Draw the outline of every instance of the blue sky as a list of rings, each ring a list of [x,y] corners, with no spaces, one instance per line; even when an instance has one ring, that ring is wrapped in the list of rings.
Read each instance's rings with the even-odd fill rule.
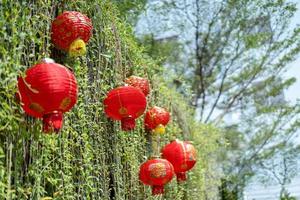
[[[300,72],[300,56],[298,56],[296,60],[292,63],[290,65],[290,69],[287,71],[286,76],[289,77],[295,77],[297,80],[297,82],[288,89],[285,94],[286,98],[294,102],[300,97],[300,82],[299,78]],[[298,10],[292,21],[293,26],[299,25],[300,23],[300,5],[299,0],[298,1]],[[295,2],[297,2],[296,0]]]

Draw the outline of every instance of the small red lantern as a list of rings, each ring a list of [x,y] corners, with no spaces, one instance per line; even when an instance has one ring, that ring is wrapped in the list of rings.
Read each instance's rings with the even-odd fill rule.
[[[177,178],[178,182],[187,180],[186,179],[186,171],[190,170],[195,164],[196,162],[196,151],[192,144],[190,142],[184,141],[176,140],[166,145],[162,150],[162,157],[168,160],[173,165]]]
[[[172,164],[168,161],[165,159],[155,158],[147,161],[143,163],[140,167],[139,178],[144,184],[153,186],[152,187],[152,195],[156,195],[163,194],[164,192],[164,185],[171,181],[171,178],[172,180],[174,174],[174,170]]]
[[[121,120],[122,130],[126,131],[134,129],[135,125],[135,119],[142,115],[146,108],[146,99],[144,94],[138,89],[134,87],[130,86],[122,86],[109,91],[107,96],[104,100],[105,111],[106,115],[114,120]]]
[[[163,134],[165,131],[165,127],[168,123],[170,119],[170,114],[166,109],[159,107],[155,106],[153,107],[147,111],[144,121],[146,129],[153,130],[154,133],[158,133]]]
[[[131,86],[136,87],[140,89],[141,89],[145,96],[147,96],[149,94],[150,90],[150,85],[148,80],[147,79],[136,76],[131,76],[125,80],[125,84],[126,83]]]
[[[38,118],[43,118],[43,132],[50,132],[54,131],[57,132],[61,129],[63,121],[63,113],[69,111],[75,104],[77,100],[77,83],[75,77],[72,72],[62,65],[55,63],[50,59],[44,59],[41,63],[37,64],[26,70],[25,77],[18,77],[18,90],[19,88],[18,98],[23,109],[28,115]]]
[[[91,20],[85,15],[79,12],[73,11],[65,11],[55,19],[52,23],[51,31],[52,31],[51,37],[52,41],[57,48],[62,50],[68,52],[70,56],[80,56],[86,54],[86,44],[89,40],[92,34],[92,28],[93,28]]]

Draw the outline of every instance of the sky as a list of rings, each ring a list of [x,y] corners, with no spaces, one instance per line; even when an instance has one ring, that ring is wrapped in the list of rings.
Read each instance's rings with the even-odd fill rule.
[[[297,80],[297,82],[293,85],[286,91],[285,96],[287,100],[291,100],[293,102],[300,98],[300,75],[300,56],[298,56],[298,57],[294,62],[290,64],[290,68],[288,72],[287,70],[286,76],[289,77],[295,77]],[[295,0],[298,4],[298,10],[292,21],[292,24],[293,26],[300,25],[300,0],[298,0],[298,2]]]

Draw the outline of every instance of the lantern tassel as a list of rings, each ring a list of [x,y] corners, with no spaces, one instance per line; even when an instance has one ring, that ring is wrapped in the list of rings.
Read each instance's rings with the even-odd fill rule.
[[[61,128],[62,128],[63,120],[63,113],[61,112],[52,112],[54,113],[50,113],[43,116],[43,130],[45,133],[49,133],[54,132],[58,133]]]
[[[160,153],[160,135],[155,133],[153,134],[152,135],[152,149],[154,157],[159,157]]]
[[[72,42],[69,48],[69,56],[72,57],[78,57],[86,54],[86,46],[85,42],[81,39],[76,39],[76,40]]]
[[[153,186],[152,187],[152,195],[160,195],[164,193],[164,186],[162,185],[155,185]]]
[[[154,133],[157,134],[164,134],[165,132],[165,126],[161,124],[160,124],[154,129]]]
[[[177,179],[178,182],[182,182],[187,180],[186,173],[184,172],[179,172],[181,173],[176,173]]]
[[[129,117],[122,118],[121,121],[121,127],[123,131],[129,131],[135,128],[135,119],[129,116]]]

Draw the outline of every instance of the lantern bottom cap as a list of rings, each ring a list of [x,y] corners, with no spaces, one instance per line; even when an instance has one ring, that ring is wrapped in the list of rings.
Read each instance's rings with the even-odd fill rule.
[[[54,132],[58,133],[62,127],[63,123],[63,113],[59,111],[50,113],[44,115],[43,118],[43,132],[47,133],[51,133]]]
[[[70,45],[69,50],[68,52],[70,57],[77,57],[82,56],[86,54],[86,46],[85,42],[81,39],[77,39],[73,41]]]
[[[123,131],[129,131],[134,129],[135,127],[135,119],[131,117],[124,117],[126,118],[122,118],[121,121],[121,127]]]
[[[180,173],[176,173],[177,179],[178,182],[182,182],[187,180],[187,177],[185,172],[178,172]]]
[[[164,193],[164,186],[162,185],[155,185],[153,186],[152,187],[152,195],[160,195]]]
[[[159,124],[153,131],[154,134],[164,134],[165,132],[165,126],[161,124]]]

